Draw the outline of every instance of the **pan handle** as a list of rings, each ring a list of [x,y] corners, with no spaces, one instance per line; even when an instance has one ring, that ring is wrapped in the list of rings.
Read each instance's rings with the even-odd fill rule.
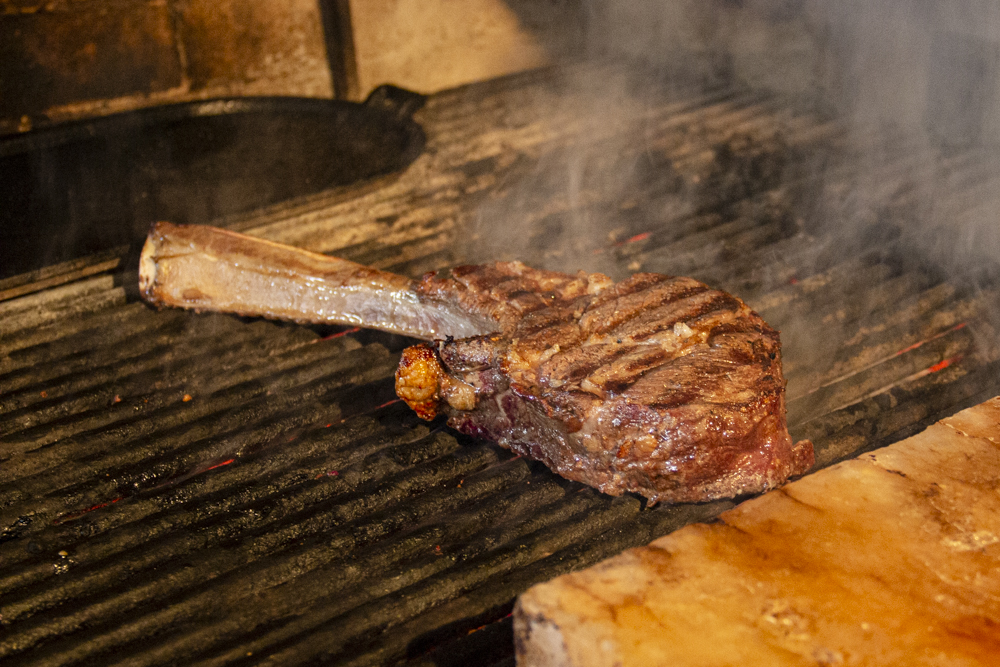
[[[381,109],[400,119],[408,119],[425,104],[427,98],[424,95],[389,84],[383,84],[372,91],[363,103],[365,107]]]

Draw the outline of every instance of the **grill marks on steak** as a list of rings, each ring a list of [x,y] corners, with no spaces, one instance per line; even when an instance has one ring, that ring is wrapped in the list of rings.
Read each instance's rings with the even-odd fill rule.
[[[607,291],[612,293],[602,295],[582,318],[580,324],[590,334],[608,333],[636,317],[653,309],[662,304],[670,304],[709,290],[707,286],[688,278],[671,278],[658,274],[638,274]]]
[[[405,349],[397,373],[397,392],[421,417],[430,419],[443,410],[456,429],[492,440],[545,463],[562,476],[590,484],[612,495],[635,491],[655,501],[696,501],[761,491],[812,465],[811,443],[792,444],[785,425],[784,389],[778,335],[738,299],[688,278],[641,273],[617,284],[601,274],[567,274],[531,269],[518,262],[459,267],[414,281],[342,260],[212,227],[159,224],[153,225],[140,259],[140,289],[150,303],[301,321],[361,325],[436,342]]]
[[[498,333],[410,348],[404,354],[396,382],[402,396],[419,382],[421,416],[433,416],[435,400],[454,428],[496,441],[514,451],[542,461],[561,474],[615,495],[632,490],[654,501],[700,501],[762,491],[808,469],[814,461],[810,442],[793,445],[787,432],[778,334],[739,299],[691,279],[641,273],[615,285],[599,274],[573,276],[531,269],[518,263],[498,263],[427,275],[417,288],[427,297],[456,300],[462,307],[498,322]]]
[[[530,268],[519,262],[498,262],[484,265],[458,266],[446,271],[431,273],[425,276],[417,288],[422,296],[443,301],[456,302],[470,311],[496,321],[499,330],[512,333],[516,329],[526,334],[532,330],[534,320],[527,316],[537,311],[569,306],[582,297],[589,297],[612,285],[612,280],[600,274],[579,274],[575,276]],[[550,313],[542,317],[554,317]]]

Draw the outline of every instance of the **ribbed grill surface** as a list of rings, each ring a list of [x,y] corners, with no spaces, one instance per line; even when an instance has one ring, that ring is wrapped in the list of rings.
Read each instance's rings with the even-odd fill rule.
[[[394,397],[392,374],[405,340],[393,336],[152,309],[135,300],[134,267],[102,257],[0,283],[0,449],[0,659],[5,665],[513,664],[508,613],[516,595],[534,583],[586,565],[728,508],[732,503],[647,508],[635,497],[612,498],[556,477],[539,465],[417,418]],[[742,297],[783,335],[792,436],[813,438],[820,466],[903,437],[931,420],[998,393],[996,341],[988,318],[997,301],[995,287],[939,272],[891,236],[855,246],[802,216],[804,198],[819,198],[814,163],[839,155],[837,129],[759,96],[730,92],[642,106],[621,126],[587,134],[544,79],[530,76],[435,96],[419,118],[429,135],[428,152],[396,181],[335,192],[228,225],[411,275],[430,268],[510,254],[542,268],[604,270],[617,279],[639,270],[691,276]],[[595,173],[630,172],[629,185],[605,186],[587,171],[568,198],[565,176],[584,134]],[[481,237],[502,209],[518,220],[505,250]],[[984,187],[972,164],[961,168],[968,190]],[[899,172],[903,155],[883,165],[886,181]],[[850,182],[850,166],[834,166],[824,172]],[[553,238],[566,240],[563,252],[548,252]],[[906,203],[890,191],[885,206]]]

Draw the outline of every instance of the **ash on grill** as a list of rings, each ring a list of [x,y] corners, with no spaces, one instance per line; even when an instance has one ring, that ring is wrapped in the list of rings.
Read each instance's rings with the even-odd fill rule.
[[[0,656],[6,665],[39,664],[427,664],[513,664],[509,614],[514,596],[532,585],[730,508],[731,502],[646,508],[638,497],[609,498],[500,449],[421,421],[393,397],[393,372],[405,339],[382,334],[149,309],[125,289],[135,270],[113,252],[0,282],[0,615]],[[986,312],[996,301],[996,284],[933,271],[891,231],[906,212],[901,164],[890,160],[880,167],[888,194],[872,236],[854,242],[834,237],[802,212],[822,194],[814,178],[818,160],[845,184],[853,177],[838,128],[765,97],[732,91],[650,102],[615,126],[583,127],[549,75],[528,75],[434,96],[417,118],[428,133],[428,151],[400,178],[376,190],[336,191],[221,224],[408,275],[459,263],[503,258],[485,235],[500,213],[521,218],[526,238],[512,238],[507,251],[534,266],[605,271],[617,280],[638,270],[687,275],[739,295],[783,334],[791,436],[814,440],[819,466],[901,438],[933,420],[997,393],[998,357]],[[563,180],[581,143],[593,158],[573,198]],[[635,176],[628,186],[598,187],[596,177],[625,169]],[[980,187],[971,156],[956,180],[956,189]],[[535,251],[559,236],[569,241],[563,254]]]

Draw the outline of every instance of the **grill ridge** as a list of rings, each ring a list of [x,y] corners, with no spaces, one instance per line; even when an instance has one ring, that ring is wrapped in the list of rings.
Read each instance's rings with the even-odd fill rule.
[[[412,665],[513,664],[509,612],[515,596],[531,585],[729,509],[731,502],[648,508],[636,497],[609,498],[496,447],[420,421],[394,397],[392,373],[405,340],[384,334],[290,325],[219,315],[154,310],[134,300],[134,268],[105,255],[2,282],[0,319],[0,656],[6,665],[96,665],[407,664]],[[516,258],[541,268],[603,270],[617,280],[641,270],[686,275],[739,296],[781,332],[792,436],[813,439],[821,466],[901,438],[939,417],[998,393],[999,364],[992,311],[998,298],[995,283],[954,274],[914,250],[904,231],[920,198],[906,180],[926,162],[918,146],[897,146],[866,174],[856,173],[849,138],[838,124],[760,92],[729,88],[665,100],[646,95],[617,109],[615,122],[594,122],[554,73],[536,73],[431,96],[421,116],[429,148],[404,174],[222,221],[233,228],[411,275],[459,263]],[[957,218],[973,215],[992,184],[991,171],[973,154],[940,162],[954,197],[940,203]],[[849,195],[863,177],[873,203],[862,212]],[[500,246],[487,232],[500,224],[508,232]],[[579,176],[578,193],[566,194],[572,174]]]

